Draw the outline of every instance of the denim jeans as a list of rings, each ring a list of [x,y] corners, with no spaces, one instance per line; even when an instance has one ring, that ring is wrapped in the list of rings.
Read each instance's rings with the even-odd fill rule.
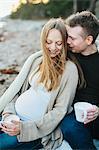
[[[41,148],[42,148],[42,146],[40,142],[40,140],[37,140],[29,142],[18,142],[17,137],[15,136],[8,136],[10,135],[3,133],[5,132],[0,132],[0,150],[9,150],[13,149],[14,150],[20,150],[18,149],[23,150],[35,150],[33,149],[37,150]]]
[[[28,142],[18,142],[17,137],[15,136],[10,136],[7,134],[1,131],[0,132],[0,150],[37,150],[43,147],[41,143],[41,140],[39,139],[34,141]]]
[[[99,117],[97,122],[96,124],[96,128],[94,125],[94,131],[95,131],[94,135],[92,135],[93,125],[93,124],[84,125],[84,124],[77,121],[76,121],[74,112],[73,112],[69,114],[65,116],[65,117],[60,124],[60,127],[62,131],[64,138],[70,145],[73,149],[88,150],[94,150],[96,149],[93,143],[93,136],[97,136],[95,137],[99,139]]]

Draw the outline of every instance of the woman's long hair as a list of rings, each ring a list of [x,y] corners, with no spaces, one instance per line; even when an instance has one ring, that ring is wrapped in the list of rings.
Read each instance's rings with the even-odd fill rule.
[[[54,19],[50,19],[44,26],[41,33],[41,47],[43,51],[43,60],[41,65],[40,66],[40,78],[38,82],[39,83],[43,83],[44,85],[47,89],[49,91],[53,90],[57,88],[60,82],[59,78],[62,74],[64,70],[67,56],[67,33],[66,28],[64,22],[61,18],[56,18],[58,19],[52,18]],[[52,58],[51,57],[47,48],[46,47],[46,42],[48,34],[51,29],[56,29],[61,33],[62,37],[63,48],[62,49],[59,55],[57,55],[54,59]]]
[[[80,89],[84,87],[85,89],[86,85],[86,82],[83,71],[80,64],[79,63],[77,59],[73,53],[68,49],[68,51],[67,55],[68,59],[69,59],[76,64],[78,71],[79,78],[78,83],[78,89]]]

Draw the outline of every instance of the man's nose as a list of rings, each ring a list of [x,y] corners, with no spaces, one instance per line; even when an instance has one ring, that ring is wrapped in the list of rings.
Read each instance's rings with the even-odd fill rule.
[[[71,42],[70,38],[68,36],[67,40],[67,44],[70,44]]]
[[[70,40],[71,39],[67,38],[67,44],[70,44]]]

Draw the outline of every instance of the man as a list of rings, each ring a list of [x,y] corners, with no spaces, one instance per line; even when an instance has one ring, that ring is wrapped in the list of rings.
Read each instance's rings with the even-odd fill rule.
[[[86,86],[82,88],[77,90],[75,97],[74,102],[82,102],[80,101],[92,103],[93,105],[92,109],[88,110],[86,119],[83,124],[77,121],[76,122],[74,111],[70,114],[64,118],[60,126],[64,136],[64,138],[70,145],[73,149],[88,150],[92,149],[96,149],[93,143],[93,138],[98,139],[99,139],[99,54],[96,46],[95,41],[99,33],[99,22],[97,18],[90,12],[86,11],[82,11],[84,12],[77,13],[73,15],[72,15],[66,19],[66,25],[68,34],[68,38],[67,40],[69,47],[74,54],[78,61],[81,66],[82,70],[83,71],[86,83]]]

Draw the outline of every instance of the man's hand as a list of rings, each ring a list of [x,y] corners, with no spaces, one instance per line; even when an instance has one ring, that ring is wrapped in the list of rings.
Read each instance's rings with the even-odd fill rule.
[[[3,132],[4,132],[9,135],[12,136],[18,135],[20,132],[20,122],[18,121],[12,121],[12,124],[11,124],[4,122],[3,123],[1,127]]]
[[[96,119],[99,115],[99,107],[98,107],[95,105],[94,104],[91,110],[90,108],[87,112],[87,117],[85,121],[84,120],[84,124],[86,124]]]

